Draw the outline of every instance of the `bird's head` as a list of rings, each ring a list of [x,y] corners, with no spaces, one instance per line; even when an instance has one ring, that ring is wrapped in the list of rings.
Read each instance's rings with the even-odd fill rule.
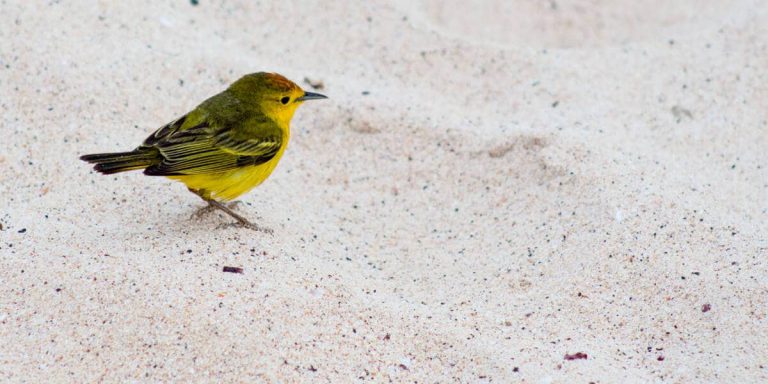
[[[262,113],[271,118],[280,124],[288,124],[298,106],[307,100],[324,99],[328,97],[317,93],[306,92],[293,82],[281,75],[276,73],[259,72],[245,75],[230,86],[230,90],[246,100],[254,100]]]

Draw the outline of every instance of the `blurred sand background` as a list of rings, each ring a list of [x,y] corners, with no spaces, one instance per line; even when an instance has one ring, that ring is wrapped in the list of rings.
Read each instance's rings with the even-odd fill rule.
[[[326,2],[186,1],[38,1],[0,0],[0,380],[6,382],[204,382],[325,383],[370,382],[466,383],[765,382],[768,376],[768,5],[765,1],[603,1],[599,0]],[[242,198],[240,212],[275,230],[274,236],[220,225],[232,220],[217,213],[195,221],[189,216],[203,204],[179,183],[134,173],[104,177],[77,159],[80,154],[131,149],[156,128],[194,107],[244,74],[263,70],[279,72],[311,89],[302,79],[322,82],[330,100],[305,104],[294,117],[292,142],[272,179]],[[222,266],[243,267],[244,274],[222,273]],[[581,351],[587,358],[565,359]]]

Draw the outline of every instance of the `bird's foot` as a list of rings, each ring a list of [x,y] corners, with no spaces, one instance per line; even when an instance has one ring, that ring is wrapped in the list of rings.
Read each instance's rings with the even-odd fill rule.
[[[220,208],[210,203],[207,206],[200,208],[190,216],[190,219],[200,219],[209,214]],[[230,210],[237,207],[243,203],[240,201],[235,201],[224,204],[223,205]]]
[[[236,227],[245,228],[271,235],[275,232],[273,229],[255,224],[249,221],[242,222],[238,221],[237,222],[224,224],[219,225],[219,228],[230,227]]]
[[[216,209],[212,206],[208,204],[207,206],[200,208],[193,213],[190,217],[190,219],[200,219],[207,215],[208,214],[214,211]]]
[[[208,211],[217,209],[222,211],[236,220],[238,222],[230,224],[233,225],[249,229],[270,234],[274,233],[272,229],[257,225],[251,222],[244,217],[233,211],[232,208],[241,202],[238,201],[227,204],[223,204],[214,200],[207,200],[209,205],[197,212],[203,211],[202,215],[208,212]]]

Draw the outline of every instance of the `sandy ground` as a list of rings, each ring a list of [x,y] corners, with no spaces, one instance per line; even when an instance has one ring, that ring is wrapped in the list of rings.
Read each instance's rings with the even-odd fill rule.
[[[0,0],[0,131],[0,379],[5,382],[371,382],[464,383],[763,382],[768,379],[768,7],[764,1],[540,1],[248,2],[89,2]],[[76,158],[83,153],[131,149],[149,133],[246,73],[275,70],[297,81],[322,81],[331,100],[304,105],[294,118],[292,143],[271,180],[242,198],[241,212],[276,230],[274,236],[220,225],[231,221],[218,213],[196,221],[189,216],[203,204],[179,183],[135,173],[101,177]],[[243,274],[222,273],[223,266],[243,267]]]

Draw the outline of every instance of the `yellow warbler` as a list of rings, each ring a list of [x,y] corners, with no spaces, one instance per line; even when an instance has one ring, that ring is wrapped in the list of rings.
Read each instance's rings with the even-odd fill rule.
[[[128,152],[93,154],[81,156],[82,160],[95,164],[94,169],[104,174],[111,174],[125,171],[143,169],[146,175],[167,177],[183,182],[189,190],[208,202],[207,210],[220,209],[236,219],[239,224],[253,229],[270,231],[250,222],[221,202],[232,200],[263,182],[275,168],[285,149],[290,135],[290,122],[298,106],[307,100],[322,99],[327,96],[302,90],[299,86],[279,74],[261,72],[243,76],[224,91],[206,100],[191,111],[155,131],[137,148]]]

